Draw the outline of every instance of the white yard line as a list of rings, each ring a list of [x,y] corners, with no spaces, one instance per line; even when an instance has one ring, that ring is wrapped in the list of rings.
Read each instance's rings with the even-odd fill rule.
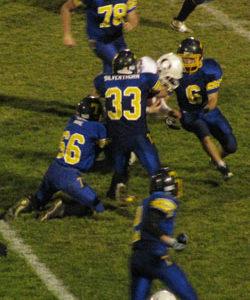
[[[30,246],[24,244],[21,238],[17,236],[16,232],[10,228],[8,224],[2,220],[0,220],[0,231],[5,239],[8,243],[8,247],[17,253],[26,260],[26,261],[32,268],[47,287],[49,291],[55,295],[58,299],[63,300],[77,300],[77,298],[66,289],[61,281],[48,269],[44,263],[40,262],[36,255],[34,255]]]
[[[232,28],[234,32],[241,36],[250,41],[250,32],[239,25],[238,22],[236,22],[229,18],[228,15],[225,14],[211,6],[207,5],[200,5],[200,7],[207,11],[209,13],[216,18],[216,20],[225,26],[230,27]]]
[[[234,32],[241,36],[250,41],[250,32],[242,27],[243,26],[240,26],[238,21],[234,21],[226,14],[214,8],[212,5],[208,4],[202,4],[198,6],[198,9],[201,8],[205,10],[211,15],[215,17],[218,22],[227,27],[228,27],[232,28]],[[169,0],[170,3],[173,3],[177,0]],[[180,10],[182,5],[183,4],[180,4],[179,9]],[[189,18],[192,18],[192,14],[191,14]],[[177,10],[176,15],[178,12]]]

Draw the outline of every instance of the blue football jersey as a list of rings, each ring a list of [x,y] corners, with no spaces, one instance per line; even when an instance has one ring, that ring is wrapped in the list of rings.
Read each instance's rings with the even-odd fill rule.
[[[134,231],[133,240],[134,248],[144,250],[151,253],[152,255],[163,256],[167,254],[168,248],[167,244],[161,241],[157,238],[143,229],[145,220],[150,208],[155,209],[161,211],[163,214],[162,220],[157,224],[160,228],[166,235],[171,236],[173,235],[175,218],[176,216],[178,203],[175,198],[163,192],[155,192],[144,200],[138,208],[137,207],[136,216],[134,222]]]
[[[208,94],[214,93],[218,91],[222,80],[222,71],[220,66],[215,60],[211,59],[203,59],[203,64],[201,68],[196,72],[192,74],[184,73],[182,78],[180,79],[180,83],[179,87],[175,89],[176,94],[178,103],[181,111],[196,111],[202,109],[208,102]]]
[[[61,141],[59,145],[59,152],[56,158],[57,162],[65,166],[70,166],[78,169],[82,171],[88,170],[92,166],[94,162],[95,156],[95,146],[98,142],[100,147],[104,147],[107,141],[106,136],[106,128],[102,123],[93,121],[88,121],[81,118],[77,116],[73,116],[69,121],[63,133]]]
[[[90,39],[101,41],[105,43],[111,42],[115,39],[122,35],[122,23],[126,17],[127,13],[132,11],[132,10],[136,9],[137,0],[114,0],[110,1],[102,0],[73,0],[75,6],[79,6],[83,5],[86,7],[87,27],[87,33]]]
[[[150,73],[144,73],[140,74],[102,74],[96,77],[94,81],[95,87],[101,96],[105,97],[105,103],[107,114],[107,122],[110,136],[119,136],[123,135],[126,136],[136,134],[144,134],[148,131],[146,121],[146,111],[147,99],[155,95],[160,92],[162,88],[159,79],[158,75]]]

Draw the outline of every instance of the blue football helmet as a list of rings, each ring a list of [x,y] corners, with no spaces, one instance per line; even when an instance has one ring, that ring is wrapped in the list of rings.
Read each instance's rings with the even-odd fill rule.
[[[120,71],[126,67],[128,70],[130,74],[138,73],[137,72],[137,59],[133,52],[128,49],[124,49],[126,50],[122,50],[116,54],[114,58],[112,64],[114,74],[115,73],[120,73]]]
[[[182,182],[183,181],[178,178],[177,172],[167,167],[164,167],[159,170],[156,174],[151,177],[151,180],[150,193],[159,191],[163,191],[173,196],[178,198],[182,196]]]
[[[80,117],[90,121],[99,121],[101,115],[102,117],[103,113],[103,107],[101,101],[97,98],[93,96],[88,96],[84,98],[83,98],[79,104],[78,102],[77,111],[77,115]]]
[[[192,37],[191,37],[182,41],[177,50],[177,54],[181,57],[183,61],[184,71],[186,73],[192,74],[196,72],[198,69],[202,67],[202,63],[203,47],[200,41]]]

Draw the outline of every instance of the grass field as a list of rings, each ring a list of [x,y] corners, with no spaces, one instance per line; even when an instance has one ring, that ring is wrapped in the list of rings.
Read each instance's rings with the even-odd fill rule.
[[[164,165],[174,167],[182,178],[184,191],[176,226],[176,233],[185,232],[189,235],[189,244],[185,252],[178,254],[171,252],[172,257],[186,272],[201,300],[250,300],[249,251],[249,170],[250,166],[249,111],[250,96],[249,38],[236,31],[213,16],[203,7],[199,7],[186,22],[195,30],[195,37],[201,40],[205,47],[205,57],[213,57],[221,64],[224,74],[219,99],[219,106],[232,125],[238,141],[238,152],[226,159],[235,175],[229,182],[224,182],[220,174],[208,166],[208,159],[196,138],[185,131],[168,131],[162,121],[151,118],[147,121]],[[100,62],[88,47],[84,28],[85,24],[84,14],[80,11],[73,14],[72,29],[77,43],[76,47],[68,49],[63,46],[59,9],[64,0],[1,0],[0,7],[0,117],[0,174],[1,178],[0,195],[0,215],[21,197],[35,192],[45,171],[57,152],[58,143],[67,120],[74,112],[73,108],[81,98],[91,92],[93,79],[102,69]],[[86,174],[85,179],[96,191],[105,204],[115,205],[116,209],[107,211],[97,218],[83,218],[69,217],[41,223],[35,219],[33,213],[9,224],[38,257],[77,299],[90,300],[127,300],[129,283],[128,266],[133,218],[137,204],[148,194],[149,180],[140,163],[132,165],[129,186],[130,193],[136,196],[135,202],[126,208],[120,208],[105,197],[112,173],[100,170]],[[145,1],[138,1],[138,12],[141,18],[140,27],[126,35],[127,45],[139,56],[148,55],[156,59],[164,53],[176,50],[179,43],[186,35],[171,31],[168,25],[179,9],[182,1]],[[0,258],[0,300],[57,299],[20,255],[10,248],[7,258]],[[232,22],[250,34],[250,23],[249,2],[245,0],[233,1],[215,1],[207,5],[227,15]],[[161,283],[155,282],[152,292],[162,288]],[[171,106],[175,107],[175,98],[173,97]],[[4,240],[0,232],[0,242]]]

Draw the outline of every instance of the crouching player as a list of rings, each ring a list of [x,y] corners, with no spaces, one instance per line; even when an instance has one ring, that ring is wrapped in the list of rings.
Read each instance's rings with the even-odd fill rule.
[[[6,215],[6,219],[16,219],[23,213],[44,208],[54,194],[58,191],[62,191],[72,197],[80,205],[91,209],[93,213],[99,213],[104,211],[103,203],[98,198],[95,191],[86,183],[83,177],[83,173],[89,169],[93,165],[95,157],[95,148],[96,142],[103,148],[107,142],[106,129],[101,122],[103,114],[103,108],[99,99],[91,96],[87,96],[78,105],[76,114],[69,121],[63,133],[59,146],[60,150],[54,161],[49,167],[38,190],[34,196],[21,199],[18,203],[9,209]],[[56,217],[61,217],[67,212],[67,205],[60,198],[54,205],[41,216],[41,220],[44,221]]]

